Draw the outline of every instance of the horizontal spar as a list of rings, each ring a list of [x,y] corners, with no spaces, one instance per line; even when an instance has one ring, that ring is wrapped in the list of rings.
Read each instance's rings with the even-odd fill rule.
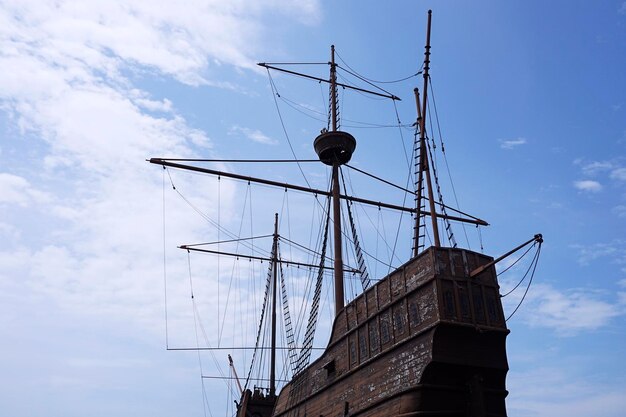
[[[185,347],[171,348],[169,347],[165,350],[170,351],[209,351],[232,350],[271,350],[272,348],[268,346],[247,347],[239,346],[236,347],[232,346],[227,347]],[[277,350],[288,350],[292,348],[288,347],[280,347],[278,346],[274,348]],[[317,350],[325,350],[325,347],[313,347],[310,349]],[[294,347],[298,350],[303,349],[303,347]]]
[[[194,251],[240,258],[244,258],[252,260],[273,261],[273,258],[259,256],[242,254],[232,253],[221,251],[202,249],[183,245],[178,248],[190,251]],[[321,265],[316,265],[304,263],[293,261],[289,261],[278,259],[277,262],[282,264],[289,265],[293,265],[298,267],[311,268],[320,268]],[[344,266],[344,271],[352,273],[362,273],[357,269],[346,266]],[[331,267],[321,266],[322,269],[334,269]]]
[[[285,69],[273,66],[266,63],[258,63],[257,65],[267,68],[283,72],[297,76],[314,80],[320,82],[322,82],[330,84],[332,81],[325,79]],[[334,84],[341,87],[374,95],[400,101],[401,99],[398,97],[381,89],[385,94],[369,90],[346,84],[335,82]]]
[[[159,165],[186,170],[230,178],[288,189],[311,193],[318,195],[331,196],[331,192],[317,189],[269,180],[247,176],[221,171],[189,165],[172,162],[159,158],[150,158],[148,162]],[[417,209],[407,207],[350,196],[339,194],[341,199],[388,209],[411,213],[416,213]],[[436,213],[436,217],[462,222],[484,226],[489,224],[481,219],[468,219]],[[421,211],[422,214],[430,216],[431,212]]]

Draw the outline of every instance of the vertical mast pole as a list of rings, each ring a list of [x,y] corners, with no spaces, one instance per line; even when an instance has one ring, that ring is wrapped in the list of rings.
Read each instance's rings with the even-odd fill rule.
[[[341,221],[339,190],[339,161],[334,161],[332,167],[332,189],[333,211],[334,261],[334,278],[335,300],[335,313],[337,316],[344,306],[344,294],[343,273],[342,250]],[[331,66],[330,70],[331,92],[332,131],[337,131],[337,104],[335,51],[334,44],[331,47]]]
[[[273,238],[272,261],[273,276],[272,289],[272,308],[271,331],[271,348],[270,371],[270,381],[269,396],[273,398],[276,394],[275,378],[276,362],[276,310],[277,288],[278,251],[278,214],[275,212],[275,221]]]
[[[423,196],[422,194],[423,186],[423,176],[424,172],[422,159],[426,156],[424,147],[422,146],[424,142],[420,138],[419,145],[419,150],[416,154],[415,169],[416,170],[415,174],[417,178],[416,189],[416,196],[415,201],[416,215],[414,229],[414,236],[413,257],[418,256],[419,244],[419,233],[421,221],[421,208]],[[414,92],[418,116],[417,122],[421,132],[422,115],[418,88],[414,88]]]
[[[435,248],[441,246],[435,208],[435,204],[429,165],[429,160],[427,152],[426,142],[425,133],[426,135],[425,124],[427,105],[427,99],[429,72],[430,56],[430,46],[431,24],[432,10],[428,10],[427,37],[425,51],[425,55],[423,76],[424,82],[423,87],[422,108],[421,115],[422,115],[420,127],[420,145],[423,157],[421,158],[422,164],[421,168],[426,175],[426,179],[432,224],[434,244]]]

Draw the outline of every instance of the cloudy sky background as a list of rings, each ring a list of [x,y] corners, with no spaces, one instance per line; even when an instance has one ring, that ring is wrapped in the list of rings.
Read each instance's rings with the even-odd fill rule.
[[[439,114],[462,207],[493,224],[483,234],[486,253],[497,255],[540,231],[546,239],[537,276],[523,307],[509,323],[509,413],[513,416],[621,416],[626,408],[625,390],[626,235],[626,3],[621,1],[483,2],[477,5],[404,1],[381,7],[378,2],[268,1],[42,1],[0,1],[0,333],[2,337],[0,408],[6,416],[121,416],[228,415],[222,392],[210,397],[210,409],[203,405],[197,355],[165,350],[163,276],[163,170],[144,161],[151,156],[246,158],[292,156],[275,109],[266,73],[254,65],[260,61],[326,61],[332,42],[350,65],[374,79],[391,80],[415,73],[422,61],[426,10],[434,8],[432,72]],[[170,277],[184,279],[187,258],[169,247],[206,240],[209,226],[191,215],[176,193],[168,192],[166,250]],[[179,176],[176,184],[213,216],[219,215],[213,199],[220,191],[220,215],[227,223],[242,192],[233,183],[205,183],[203,177]],[[186,346],[192,318],[176,312],[189,310],[183,285],[171,287],[169,329],[176,346]],[[360,140],[355,163],[392,176],[390,146]],[[298,157],[309,158],[318,123],[298,125],[295,111],[285,122]],[[411,87],[400,91],[399,117],[408,124],[414,120]],[[304,105],[321,107],[318,85],[315,100],[284,90]],[[519,298],[517,293],[504,302],[510,313]],[[501,285],[509,289],[517,279],[514,271]],[[376,122],[395,120],[393,110]],[[292,81],[277,77],[280,90]],[[303,179],[293,172],[292,183]]]

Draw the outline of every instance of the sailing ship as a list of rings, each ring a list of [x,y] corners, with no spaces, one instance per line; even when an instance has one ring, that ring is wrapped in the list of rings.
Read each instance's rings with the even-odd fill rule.
[[[429,79],[431,14],[429,10],[423,72],[423,90],[414,89],[417,111],[416,134],[415,206],[410,208],[368,200],[350,195],[340,187],[340,169],[351,160],[357,141],[350,133],[337,129],[337,87],[352,88],[394,99],[398,97],[343,84],[337,81],[334,46],[331,50],[330,78],[320,79],[293,72],[268,63],[258,64],[268,68],[314,79],[330,84],[330,129],[324,129],[314,141],[314,148],[321,162],[332,169],[329,191],[220,171],[165,158],[152,158],[149,162],[166,167],[192,171],[310,193],[328,197],[326,225],[322,228],[324,243],[318,266],[282,259],[279,253],[278,214],[275,220],[271,256],[267,257],[269,269],[265,308],[272,319],[270,376],[268,389],[239,387],[241,396],[237,401],[237,417],[355,416],[364,417],[391,416],[506,416],[506,376],[508,369],[506,350],[507,325],[503,309],[495,264],[522,248],[534,244],[540,248],[542,237],[537,235],[497,259],[468,249],[441,245],[439,221],[455,221],[480,226],[488,225],[485,221],[458,211],[458,217],[447,214],[451,209],[435,199],[426,128],[427,96]],[[313,362],[309,363],[317,310],[313,305],[299,357],[295,351],[292,331],[290,345],[290,359],[294,369],[293,376],[278,392],[276,381],[276,315],[279,274],[283,265],[326,268],[326,242],[332,225],[335,314],[329,341],[324,351]],[[359,254],[359,266],[347,271],[343,261],[342,200],[411,212],[414,218],[412,255],[409,260],[372,285],[368,278],[363,279],[364,292],[344,305],[344,276],[347,272],[364,274],[364,262]],[[432,235],[432,246],[423,250],[419,243],[424,237],[427,218]],[[188,251],[219,252],[188,245],[180,247]],[[319,303],[320,272],[315,292]]]

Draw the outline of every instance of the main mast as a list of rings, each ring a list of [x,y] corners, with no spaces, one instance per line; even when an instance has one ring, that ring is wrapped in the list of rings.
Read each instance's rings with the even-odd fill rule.
[[[334,44],[331,48],[330,77],[331,113],[331,131],[323,131],[314,141],[314,149],[322,162],[332,167],[332,188],[331,192],[333,212],[334,264],[335,315],[337,315],[344,307],[344,295],[342,245],[339,167],[349,161],[356,146],[356,141],[352,135],[338,130],[337,99],[337,90],[335,52]]]

